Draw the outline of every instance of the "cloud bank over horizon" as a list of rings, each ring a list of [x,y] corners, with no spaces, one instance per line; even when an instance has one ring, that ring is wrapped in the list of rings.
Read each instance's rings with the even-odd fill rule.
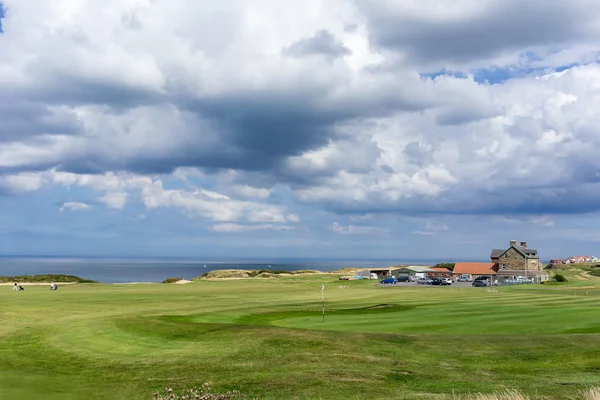
[[[66,0],[41,4],[12,0],[0,0],[0,201],[3,207],[0,254],[38,254],[234,256],[466,257],[486,259],[489,250],[513,239],[526,240],[546,258],[593,252],[600,239],[600,158],[600,113],[600,4],[591,0],[529,2],[480,0],[441,1],[385,0],[376,3],[360,0],[312,0],[283,2],[238,0],[216,1],[108,0],[102,3]]]

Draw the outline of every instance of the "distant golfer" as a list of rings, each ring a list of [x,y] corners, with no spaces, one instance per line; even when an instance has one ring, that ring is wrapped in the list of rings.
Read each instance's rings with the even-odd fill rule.
[[[18,291],[19,289],[18,284],[19,283],[15,282],[13,287],[12,290],[14,291]]]

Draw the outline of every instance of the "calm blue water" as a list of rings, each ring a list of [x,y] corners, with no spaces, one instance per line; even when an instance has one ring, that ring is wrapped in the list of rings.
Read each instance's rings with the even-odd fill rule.
[[[386,267],[399,264],[422,265],[432,265],[445,260],[327,260],[323,261],[304,259],[274,260],[222,260],[162,259],[124,259],[90,258],[28,257],[0,257],[0,276],[30,275],[39,274],[68,274],[105,283],[150,282],[159,282],[170,277],[180,277],[184,279],[192,279],[212,270],[233,269],[273,269],[284,270],[315,269],[325,272],[330,271],[343,267]]]

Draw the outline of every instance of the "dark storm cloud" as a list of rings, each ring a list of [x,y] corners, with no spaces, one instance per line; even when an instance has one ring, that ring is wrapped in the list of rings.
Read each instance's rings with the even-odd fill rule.
[[[129,171],[139,173],[169,173],[179,167],[191,167],[240,170],[245,171],[270,171],[282,179],[300,180],[317,179],[334,171],[317,171],[305,176],[280,171],[286,159],[323,146],[344,136],[337,128],[345,123],[366,118],[387,116],[400,110],[414,111],[430,107],[433,102],[425,97],[385,84],[331,98],[331,87],[305,85],[282,90],[276,87],[269,90],[253,91],[239,91],[217,95],[213,97],[195,98],[176,93],[161,97],[168,102],[160,107],[172,106],[185,116],[185,124],[170,132],[148,132],[147,135],[169,135],[173,144],[169,149],[156,149],[145,151],[145,142],[124,141],[112,146],[118,146],[115,150],[98,138],[96,142],[89,140],[79,154],[74,154],[61,161],[57,168],[62,171],[81,173],[100,173],[110,170]],[[119,96],[123,88],[111,92],[113,88],[100,86],[95,94],[80,95],[81,90],[73,91],[68,101],[74,103],[89,101],[115,101],[107,104],[111,113],[125,113],[131,105],[127,99],[142,99],[141,94],[135,91],[124,99]],[[36,165],[36,169],[53,167],[52,162]],[[149,96],[148,103],[152,106],[158,97]]]
[[[302,57],[314,55],[321,55],[331,59],[342,57],[352,54],[352,52],[348,48],[344,46],[342,42],[336,38],[333,34],[326,30],[320,30],[310,37],[304,38],[283,49],[283,54],[288,56],[297,57]]]
[[[482,12],[470,12],[466,10],[461,17],[448,19],[419,16],[381,2],[356,0],[366,14],[371,38],[377,45],[402,52],[418,63],[443,63],[447,62],[462,63],[488,58],[512,50],[523,49],[533,46],[547,45],[554,46],[586,38],[593,38],[598,23],[599,9],[592,0],[577,0],[569,2],[558,0],[550,0],[541,2],[514,0],[485,2]]]
[[[43,104],[26,101],[20,101],[16,99],[11,100],[4,96],[0,96],[0,142],[6,141],[23,140],[29,137],[47,134],[51,134],[73,135],[83,132],[83,127],[73,114],[65,110],[57,109],[51,109],[47,106]]]
[[[600,190],[600,183],[594,184],[573,186],[568,188],[544,188],[522,189],[517,197],[515,188],[501,190],[485,191],[475,188],[469,188],[462,186],[445,191],[442,195],[433,197],[421,196],[416,196],[396,202],[391,202],[381,199],[378,194],[369,197],[363,202],[354,202],[342,199],[330,199],[326,201],[310,202],[312,204],[337,214],[349,214],[353,215],[372,214],[385,214],[390,213],[411,216],[466,215],[562,215],[591,213],[600,211],[600,204],[597,200],[597,194]]]

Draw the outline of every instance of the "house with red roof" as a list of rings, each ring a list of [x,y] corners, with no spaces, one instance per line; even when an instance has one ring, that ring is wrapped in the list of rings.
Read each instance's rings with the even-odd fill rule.
[[[453,274],[448,268],[438,267],[432,267],[429,272],[428,270],[425,274],[428,278],[452,278]]]
[[[496,264],[488,262],[456,262],[454,268],[453,273],[455,277],[465,276],[470,275],[474,279],[481,276],[489,277],[490,276],[495,276],[497,273],[496,268]]]

